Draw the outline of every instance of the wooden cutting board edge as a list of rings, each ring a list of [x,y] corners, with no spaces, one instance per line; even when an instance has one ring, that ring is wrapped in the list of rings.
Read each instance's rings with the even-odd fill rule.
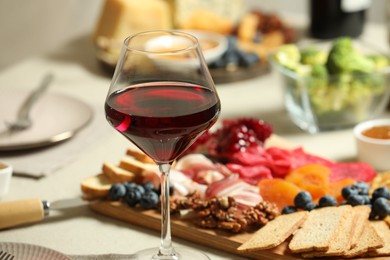
[[[247,253],[241,253],[235,249],[252,235],[248,233],[236,234],[232,234],[227,232],[197,228],[189,222],[181,221],[175,218],[175,216],[171,216],[171,225],[173,237],[177,237],[185,240],[200,244],[226,252],[252,259],[273,260],[277,257],[277,259],[289,260],[292,259],[301,259],[290,255],[285,255],[284,252],[286,249],[286,244],[283,244],[271,250],[265,250]],[[138,210],[129,207],[120,202],[101,201],[90,204],[90,208],[94,211],[107,216],[150,229],[157,231],[161,231],[161,219],[159,213],[154,210]]]

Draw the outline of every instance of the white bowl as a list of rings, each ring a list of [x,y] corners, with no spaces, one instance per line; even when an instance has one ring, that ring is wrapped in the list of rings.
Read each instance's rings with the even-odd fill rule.
[[[373,127],[384,126],[390,126],[390,119],[375,119],[360,123],[354,127],[354,135],[356,140],[357,154],[358,160],[369,164],[377,170],[380,171],[386,171],[390,170],[390,139],[383,139],[368,137],[363,134],[364,131],[369,129]]]
[[[196,37],[198,40],[202,50],[202,53],[207,64],[210,64],[220,58],[226,51],[228,47],[228,41],[226,36],[216,33],[207,31],[193,30],[184,30],[183,32],[190,34]],[[151,51],[161,49],[159,48],[164,47],[168,49],[173,46],[188,44],[185,39],[177,37],[173,35],[166,35],[159,37],[155,38],[147,42],[146,46],[146,50]],[[198,65],[197,61],[187,57],[183,57],[182,66],[192,67]],[[164,65],[168,65],[173,61],[169,58],[165,59],[161,57],[159,58],[154,58],[153,61],[160,64]]]
[[[13,169],[12,166],[5,163],[0,162],[0,199],[6,195],[8,193],[11,180],[12,173]]]

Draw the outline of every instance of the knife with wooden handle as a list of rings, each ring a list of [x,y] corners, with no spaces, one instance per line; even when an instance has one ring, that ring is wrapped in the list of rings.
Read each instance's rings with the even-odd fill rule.
[[[17,226],[41,221],[49,215],[51,209],[57,210],[80,206],[88,204],[89,202],[84,200],[81,198],[76,198],[59,200],[52,203],[50,203],[47,201],[36,198],[34,199],[30,199],[13,201],[3,202],[0,203],[0,230]]]

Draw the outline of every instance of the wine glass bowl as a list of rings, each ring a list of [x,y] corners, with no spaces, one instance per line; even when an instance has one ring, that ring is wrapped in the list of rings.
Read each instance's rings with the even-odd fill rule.
[[[174,250],[171,244],[171,237],[169,207],[169,175],[170,165],[205,131],[215,123],[220,112],[220,102],[197,38],[187,33],[176,31],[149,31],[130,36],[125,41],[107,96],[105,104],[106,119],[115,129],[148,155],[159,167],[161,174],[161,209],[162,213],[161,240],[160,248],[143,250],[137,254],[138,259],[191,259],[195,254],[204,256],[195,259],[208,259],[208,257],[199,252],[189,249]],[[190,59],[192,66],[186,66],[185,62]],[[170,61],[161,63],[155,61]]]

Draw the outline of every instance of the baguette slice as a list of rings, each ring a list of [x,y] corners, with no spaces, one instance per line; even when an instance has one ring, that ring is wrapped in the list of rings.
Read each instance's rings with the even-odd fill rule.
[[[144,171],[158,171],[157,165],[155,164],[148,163],[144,163],[135,159],[136,158],[129,156],[125,156],[120,162],[119,167],[131,172],[132,172],[137,175],[141,175]]]
[[[133,157],[137,160],[144,163],[148,163],[153,164],[154,162],[151,158],[141,151],[139,150],[133,149],[129,148],[131,149],[127,149],[126,154],[127,155]]]
[[[290,213],[292,214],[281,215],[269,222],[267,224],[252,235],[250,239],[242,244],[237,250],[245,252],[272,248],[277,246],[284,242],[290,235],[298,229],[307,218],[309,214],[307,211],[299,211],[301,212]]]
[[[122,168],[111,163],[104,163],[102,167],[102,170],[105,175],[114,182],[131,182],[138,181],[143,176],[134,174],[134,173]]]
[[[315,251],[324,251],[329,250],[330,244],[339,231],[343,220],[350,211],[352,206],[346,205],[338,207],[326,207],[310,211],[310,213],[307,219],[302,226],[301,229],[297,230],[289,244],[289,247],[292,252],[297,253]]]
[[[109,190],[114,182],[105,175],[101,173],[95,176],[92,176],[82,180],[81,184],[81,189],[85,198],[88,199],[94,199],[103,198],[107,197]]]
[[[371,223],[375,230],[382,239],[384,242],[384,246],[380,248],[371,250],[368,251],[367,255],[371,257],[384,256],[389,256],[390,254],[390,230],[386,222],[384,221],[372,221]]]
[[[353,248],[344,254],[343,257],[348,258],[352,258],[364,254],[370,250],[376,249],[380,248],[384,246],[384,242],[380,236],[378,234],[374,228],[371,222],[367,218],[366,223],[366,225],[357,245]]]

